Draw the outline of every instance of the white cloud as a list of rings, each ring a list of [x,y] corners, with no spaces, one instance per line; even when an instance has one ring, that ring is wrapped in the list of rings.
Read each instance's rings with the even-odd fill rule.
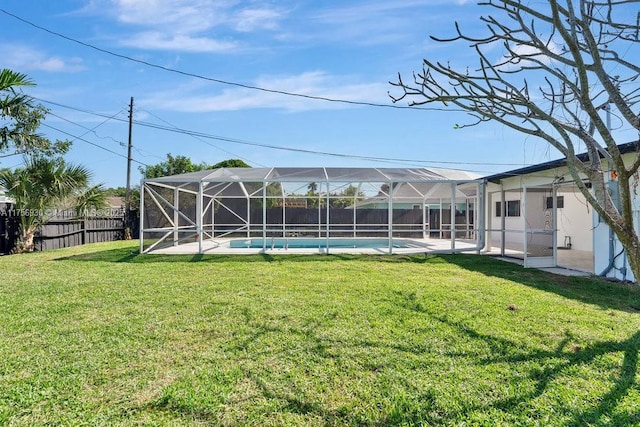
[[[282,17],[282,13],[274,9],[264,8],[248,8],[239,11],[235,16],[234,19],[236,23],[235,28],[239,31],[247,32],[259,29],[266,29],[273,30],[278,27],[278,23]]]
[[[166,50],[171,50],[189,52],[224,52],[233,50],[237,47],[237,43],[229,41],[220,41],[205,37],[194,37],[187,35],[173,34],[166,34],[158,32],[143,32],[134,35],[121,42],[124,45],[143,49]]]
[[[384,17],[396,11],[404,11],[412,9],[416,7],[427,6],[434,2],[431,0],[404,0],[400,1],[372,1],[351,5],[347,3],[333,9],[328,9],[324,12],[317,15],[329,21],[340,22],[359,20],[364,18],[369,19],[373,16],[377,16]]]
[[[115,8],[114,12],[118,20],[123,23],[151,27],[162,28],[170,32],[183,32],[194,33],[212,28],[222,22],[227,18],[225,10],[229,3],[223,1],[199,0],[111,0]]]
[[[273,8],[251,6],[245,7],[243,2],[219,0],[111,0],[112,9],[110,13],[119,22],[139,31],[121,39],[121,44],[142,49],[167,50],[194,52],[226,52],[236,49],[238,45],[227,32],[223,38],[211,34],[215,30],[220,35],[225,27],[243,33],[261,30],[271,30],[276,29],[283,13]],[[94,8],[94,13],[100,13]]]
[[[444,0],[397,0],[393,1],[379,0],[340,2],[328,3],[326,7],[309,9],[309,15],[301,19],[301,25],[290,27],[287,32],[278,36],[279,40],[294,43],[300,43],[320,45],[324,43],[359,46],[407,45],[425,37],[433,26],[439,25],[442,19],[434,7]]]
[[[21,71],[34,70],[53,72],[77,72],[85,69],[80,58],[74,57],[65,59],[57,56],[50,56],[43,52],[28,46],[13,43],[11,44],[0,45],[0,49],[3,53],[3,61],[5,66]]]
[[[324,110],[346,108],[347,104],[330,102],[270,92],[259,91],[240,87],[228,88],[217,94],[206,94],[203,85],[199,83],[180,87],[174,90],[157,93],[152,97],[140,101],[139,104],[151,106],[155,109],[162,109],[174,111],[202,113],[216,111],[234,111],[246,109],[271,108],[293,111]],[[390,102],[387,95],[388,85],[379,83],[365,83],[355,82],[344,76],[334,77],[322,72],[309,72],[294,76],[260,77],[253,85],[285,92],[335,99],[343,99],[360,102]]]

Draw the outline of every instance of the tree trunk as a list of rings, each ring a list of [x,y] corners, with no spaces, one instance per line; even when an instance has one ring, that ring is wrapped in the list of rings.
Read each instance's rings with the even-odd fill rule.
[[[34,238],[36,229],[29,227],[24,230],[22,234],[22,238],[21,247],[18,247],[17,250],[18,253],[27,252],[31,252],[35,250],[34,242]]]
[[[636,234],[631,229],[631,232],[616,229],[615,233],[626,252],[629,263],[629,267],[633,273],[635,282],[640,284],[640,240]]]

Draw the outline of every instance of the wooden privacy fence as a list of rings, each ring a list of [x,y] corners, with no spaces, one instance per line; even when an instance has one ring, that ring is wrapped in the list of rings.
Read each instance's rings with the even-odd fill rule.
[[[125,229],[129,227],[131,238],[138,238],[138,210],[130,211],[128,217],[124,209],[104,209],[81,217],[76,216],[74,212],[68,211],[62,211],[37,230],[34,241],[35,249],[40,251],[70,247],[91,243],[114,241],[125,239]],[[20,217],[12,212],[17,212],[5,207],[4,211],[0,208],[0,254],[9,254],[19,241]]]
[[[240,215],[222,209],[216,212],[214,223],[216,233],[227,234],[247,224],[247,215],[249,219],[249,227],[253,232],[260,231],[264,225],[272,232],[277,234],[280,227],[288,232],[314,233],[314,229],[321,232],[325,230],[327,225],[327,213],[325,209],[301,208],[268,208],[264,211],[260,209],[251,209],[248,214],[240,211]],[[388,209],[347,209],[329,208],[328,218],[332,236],[349,236],[353,234],[353,230],[357,227],[359,237],[376,237],[386,233],[389,215]],[[398,229],[402,229],[407,237],[421,237],[423,228],[423,213],[421,209],[393,209],[393,225]],[[266,221],[263,222],[263,213],[266,213]]]
[[[268,230],[267,235],[300,231],[312,234],[316,230],[323,233],[326,228],[327,216],[326,209],[294,208],[274,208],[245,210],[232,211],[219,209],[212,220],[212,225],[215,230],[214,235],[242,235],[248,227],[253,232],[260,232],[264,225]],[[352,235],[355,230],[359,237],[378,237],[387,233],[389,221],[389,210],[373,208],[344,209],[330,208],[328,213],[330,234],[335,237]],[[394,233],[399,233],[404,237],[422,238],[425,232],[431,237],[449,238],[451,229],[450,220],[450,209],[429,210],[428,215],[425,219],[422,209],[393,208],[391,215]],[[468,218],[463,211],[455,211],[455,224],[460,238],[465,237],[473,227],[473,217]],[[158,215],[152,219],[147,212],[146,223],[167,226],[165,218]],[[266,221],[263,221],[263,216],[266,212]]]

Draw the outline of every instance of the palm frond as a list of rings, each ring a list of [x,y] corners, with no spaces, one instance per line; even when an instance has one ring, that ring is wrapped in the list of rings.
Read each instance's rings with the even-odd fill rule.
[[[0,71],[0,91],[9,90],[16,92],[13,88],[21,86],[35,86],[35,83],[25,74],[21,73],[5,68]]]
[[[75,197],[76,214],[81,215],[86,212],[91,208],[100,209],[107,206],[106,199],[106,192],[104,187],[101,183],[90,187],[84,190]]]

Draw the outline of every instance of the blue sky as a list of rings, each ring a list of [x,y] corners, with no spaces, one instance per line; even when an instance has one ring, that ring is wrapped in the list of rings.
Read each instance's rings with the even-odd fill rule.
[[[460,113],[440,110],[441,106],[426,110],[398,109],[323,101],[250,89],[237,84],[320,97],[391,106],[389,81],[421,69],[422,59],[426,56],[460,64],[476,65],[470,50],[429,41],[428,35],[452,35],[455,20],[468,29],[478,25],[477,16],[487,10],[463,0],[276,1],[176,0],[3,0],[1,8],[51,32],[45,31],[0,12],[0,49],[3,53],[3,67],[28,74],[38,86],[27,91],[52,111],[41,131],[51,139],[75,139],[67,160],[85,165],[94,172],[94,181],[110,186],[125,186],[126,174],[127,111],[130,97],[134,97],[133,159],[132,184],[139,184],[138,164],[158,164],[168,153],[187,156],[197,162],[213,163],[230,158],[241,158],[253,166],[322,166],[443,167],[471,170],[485,175],[559,157],[546,143],[517,134],[495,123],[469,129],[453,129],[466,118]],[[201,138],[149,127],[144,124],[189,130],[220,139]],[[0,168],[20,165],[20,157],[1,158]],[[137,61],[103,52],[58,36],[53,32]],[[404,159],[400,161],[372,161],[349,156]],[[303,153],[286,148],[338,155]]]

